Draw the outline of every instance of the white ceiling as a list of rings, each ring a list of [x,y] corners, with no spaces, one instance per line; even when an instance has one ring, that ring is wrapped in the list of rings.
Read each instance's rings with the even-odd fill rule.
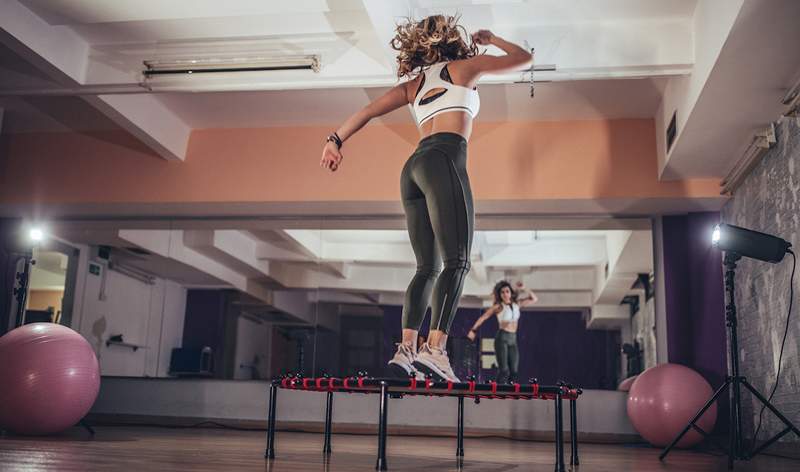
[[[0,89],[52,89],[52,84],[41,80],[51,78],[71,89],[88,85],[129,84],[137,88],[143,59],[267,53],[272,55],[319,54],[323,60],[320,74],[303,72],[275,75],[262,81],[265,90],[252,92],[168,93],[154,95],[151,123],[131,121],[131,128],[154,137],[173,127],[179,135],[192,129],[327,124],[339,122],[396,83],[394,75],[395,53],[388,45],[396,22],[405,16],[420,17],[435,13],[459,14],[468,32],[487,27],[512,41],[537,47],[537,64],[556,64],[558,73],[542,73],[541,79],[558,81],[538,84],[535,99],[530,99],[528,84],[512,84],[527,78],[521,73],[491,77],[481,86],[482,110],[478,121],[651,118],[658,106],[665,81],[670,74],[689,72],[690,23],[697,0],[663,2],[658,0],[526,1],[302,0],[290,2],[188,0],[123,2],[91,0],[9,0],[4,6],[8,32],[17,40],[4,41],[22,54],[21,58],[7,48],[0,52]],[[115,117],[141,114],[142,103],[103,100],[98,113],[80,111],[72,125],[49,119],[44,103],[58,99],[40,96],[35,107],[26,101],[5,98],[0,105],[9,110],[6,132],[108,129],[117,126],[97,115],[116,109]],[[71,52],[85,50],[85,64],[62,64],[67,46]],[[384,123],[409,122],[409,111],[403,108],[381,119]],[[59,77],[40,71],[42,60],[61,72]],[[60,100],[51,108],[79,107],[75,101]],[[180,149],[167,156],[182,159]],[[86,97],[92,109],[98,102]],[[24,21],[26,28],[12,29]]]
[[[234,23],[237,17],[268,17],[298,15],[345,13],[350,14],[364,9],[361,0],[295,0],[291,2],[266,2],[262,0],[239,0],[222,4],[216,0],[173,0],[169,2],[158,0],[140,0],[136,2],[107,2],[100,0],[21,0],[25,5],[53,25],[96,24],[122,22],[132,23],[169,20],[196,20],[206,18],[231,18]],[[486,23],[488,19],[498,22],[513,23],[522,18],[534,23],[572,22],[576,21],[680,18],[691,17],[698,0],[562,0],[555,2],[551,0],[418,0],[398,3],[407,5],[408,14],[422,16],[437,11],[457,9],[466,20],[477,19]],[[478,17],[485,13],[491,14],[492,18]]]
[[[651,118],[660,112],[669,91],[690,105],[679,114],[692,117],[681,130],[671,159],[660,162],[664,178],[719,177],[738,158],[752,131],[776,117],[780,107],[772,103],[798,74],[797,0],[756,0],[721,2],[713,0],[301,0],[286,2],[251,0],[170,0],[110,1],[96,0],[4,0],[0,10],[0,107],[5,108],[4,132],[125,129],[165,159],[183,161],[192,129],[336,124],[397,82],[394,71],[396,53],[389,46],[396,22],[407,16],[420,18],[433,13],[459,14],[467,32],[485,27],[514,42],[536,48],[536,65],[555,65],[555,72],[537,72],[537,97],[530,99],[524,71],[487,77],[480,83],[482,110],[477,121]],[[322,70],[273,73],[221,86],[225,91],[214,93],[160,93],[134,96],[111,94],[109,85],[140,92],[142,60],[182,57],[243,56],[256,53],[274,56],[313,54],[321,56]],[[82,93],[81,98],[29,97],[37,93],[51,93],[55,82],[64,94]],[[385,123],[410,122],[408,109],[401,109],[381,119]],[[208,83],[195,76],[181,86],[186,92]],[[697,51],[697,44],[723,44],[720,52]],[[695,78],[689,101],[681,85],[686,79]],[[735,20],[733,28],[720,28],[721,16]],[[22,88],[28,98],[2,98]],[[658,140],[665,130],[656,129]]]

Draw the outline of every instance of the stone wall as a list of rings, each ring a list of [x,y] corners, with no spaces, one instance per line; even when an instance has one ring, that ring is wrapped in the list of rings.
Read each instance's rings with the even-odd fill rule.
[[[747,178],[724,208],[722,214],[725,222],[779,236],[793,244],[795,251],[800,251],[800,148],[800,119],[783,118],[776,126],[777,142]],[[778,364],[779,353],[789,307],[789,283],[792,267],[792,258],[787,255],[783,262],[774,265],[750,259],[741,259],[736,274],[736,298],[739,317],[739,352],[742,374],[767,397],[773,386]],[[800,316],[797,312],[800,289],[800,277],[796,277],[794,287],[794,305],[784,351],[779,385],[772,402],[796,425],[800,425]],[[750,394],[745,394],[743,398],[744,410],[744,434],[750,437],[761,408]],[[760,436],[762,440],[784,429],[782,423],[766,409]],[[781,440],[800,445],[800,440],[790,433]]]

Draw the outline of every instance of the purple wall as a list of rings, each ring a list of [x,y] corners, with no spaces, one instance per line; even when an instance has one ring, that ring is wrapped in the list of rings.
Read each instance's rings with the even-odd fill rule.
[[[712,228],[721,220],[718,212],[706,212],[675,216],[664,216],[663,221],[663,236],[665,299],[667,327],[668,361],[689,367],[697,371],[715,388],[724,381],[727,369],[726,352],[726,337],[724,313],[724,291],[722,265],[722,253],[711,245]],[[727,399],[720,404],[721,408],[718,424],[726,424],[724,411],[727,407]]]
[[[619,336],[613,332],[597,330],[587,330],[580,311],[549,312],[524,310],[519,324],[518,339],[520,354],[519,379],[525,380],[535,376],[542,383],[553,383],[562,380],[574,383],[584,388],[599,389],[615,389],[618,380],[616,371],[619,364]],[[402,306],[384,306],[384,358],[387,362],[395,350],[394,343],[399,342]],[[464,337],[482,311],[477,309],[459,309],[450,331],[452,337]],[[493,339],[497,329],[496,318],[492,318],[480,326],[479,337]],[[483,381],[496,378],[496,369],[484,369],[481,373]],[[421,332],[428,334],[427,318]]]

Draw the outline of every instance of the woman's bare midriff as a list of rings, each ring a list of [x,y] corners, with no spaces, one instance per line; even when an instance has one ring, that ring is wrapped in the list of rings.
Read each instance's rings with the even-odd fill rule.
[[[513,321],[511,322],[500,322],[499,325],[499,329],[513,333],[517,331],[518,326],[518,322],[517,321]]]
[[[469,140],[472,128],[472,119],[467,112],[460,111],[450,111],[438,115],[423,124],[420,128],[420,140],[435,133],[448,132],[458,134]]]

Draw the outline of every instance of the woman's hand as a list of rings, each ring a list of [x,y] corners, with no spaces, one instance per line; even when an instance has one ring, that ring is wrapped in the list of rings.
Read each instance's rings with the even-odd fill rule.
[[[472,341],[474,341],[476,337],[476,334],[474,330],[470,330],[467,334],[468,339],[469,339]]]
[[[476,44],[484,46],[491,44],[491,43],[495,36],[492,32],[488,30],[482,29],[472,34],[472,39]]]
[[[322,155],[320,166],[327,169],[331,170],[332,172],[337,170],[343,158],[342,154],[334,142],[329,141],[325,144]]]
[[[524,283],[521,281],[517,281],[515,285],[517,290],[519,291],[524,290]]]

